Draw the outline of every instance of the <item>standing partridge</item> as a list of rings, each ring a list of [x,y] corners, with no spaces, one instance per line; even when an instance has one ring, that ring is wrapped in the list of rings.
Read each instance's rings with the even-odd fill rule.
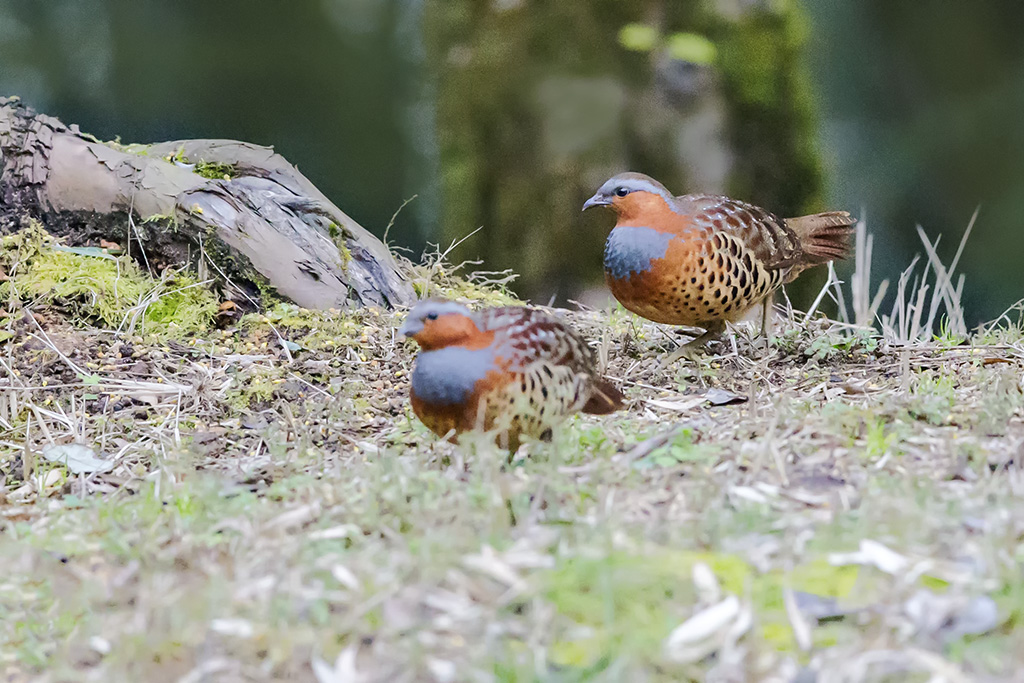
[[[661,183],[645,175],[629,172],[610,178],[582,207],[609,206],[617,215],[617,222],[607,239],[604,256],[605,279],[613,295],[626,309],[657,323],[701,327],[707,331],[683,347],[687,352],[720,335],[728,321],[733,323],[761,304],[765,323],[772,292],[797,277],[804,269],[848,256],[855,219],[843,210],[783,220],[759,207],[722,196],[698,195],[673,196]]]
[[[410,397],[413,411],[430,430],[440,436],[450,435],[454,441],[463,432],[474,429],[496,432],[498,444],[515,451],[523,435],[544,439],[550,438],[552,426],[577,410],[595,414],[607,414],[622,407],[623,398],[618,390],[598,373],[595,353],[583,339],[563,322],[539,310],[523,307],[490,308],[474,313],[458,303],[437,299],[424,301],[412,309],[398,332],[417,341],[421,348],[412,373]]]

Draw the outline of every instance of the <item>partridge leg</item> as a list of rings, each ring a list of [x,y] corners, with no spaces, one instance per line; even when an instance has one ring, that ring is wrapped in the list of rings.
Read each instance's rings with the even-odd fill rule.
[[[763,336],[765,341],[765,351],[769,351],[771,344],[771,315],[773,295],[769,294],[762,302],[761,320],[762,324],[759,336]]]
[[[771,322],[772,304],[775,298],[774,293],[770,293],[761,303],[761,331],[758,337],[764,337],[765,343],[765,352],[771,350]],[[754,342],[755,347],[761,346],[758,342]]]
[[[761,334],[766,337],[770,336],[769,324],[770,320],[771,302],[770,297],[766,297],[762,304],[762,319]]]
[[[683,357],[693,360],[697,351],[698,351],[708,342],[717,339],[725,329],[725,321],[715,321],[708,324],[704,333],[698,336],[689,342],[683,344],[675,351],[663,360],[661,364],[663,368],[669,366]]]

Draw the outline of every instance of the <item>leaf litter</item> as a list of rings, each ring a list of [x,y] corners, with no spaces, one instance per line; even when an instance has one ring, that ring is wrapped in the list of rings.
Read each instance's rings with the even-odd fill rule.
[[[187,338],[157,326],[118,331],[72,300],[26,295],[18,264],[8,258],[3,269],[12,274],[0,324],[0,465],[4,473],[0,552],[9,559],[0,604],[11,616],[0,629],[0,668],[9,680],[32,680],[46,671],[80,680],[143,679],[200,680],[547,680],[562,674],[585,680],[776,679],[855,681],[922,674],[949,680],[1012,680],[1021,662],[1020,539],[1024,537],[1022,334],[1013,323],[987,330],[970,345],[910,344],[850,333],[847,324],[780,310],[770,346],[743,326],[696,361],[660,367],[673,344],[661,330],[618,310],[558,312],[598,345],[609,376],[625,389],[629,410],[606,418],[576,417],[548,443],[528,443],[509,466],[484,440],[460,446],[437,442],[410,414],[406,395],[414,348],[393,334],[401,316],[378,310],[310,312],[282,304],[217,325],[216,315]],[[420,289],[489,305],[509,300],[500,285],[467,283],[436,263],[415,272]],[[139,302],[103,312],[121,324]],[[96,253],[60,255],[116,265]]]

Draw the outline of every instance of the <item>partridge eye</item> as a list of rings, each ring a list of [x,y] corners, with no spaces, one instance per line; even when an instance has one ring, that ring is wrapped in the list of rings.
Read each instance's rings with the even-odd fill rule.
[[[620,197],[625,197],[628,193],[629,195],[629,190],[624,187],[620,187],[615,190],[615,194]]]
[[[438,314],[436,312],[432,312],[425,315],[426,319],[431,320],[435,320],[438,318]]]

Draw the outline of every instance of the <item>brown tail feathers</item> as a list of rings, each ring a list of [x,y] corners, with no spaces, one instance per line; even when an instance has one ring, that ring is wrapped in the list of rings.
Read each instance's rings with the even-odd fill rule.
[[[621,409],[624,405],[624,397],[620,391],[609,381],[602,379],[596,379],[594,389],[586,404],[582,408],[583,412],[591,414],[602,415],[611,413]]]
[[[846,211],[833,211],[795,218],[786,219],[786,224],[797,233],[804,253],[804,262],[809,265],[815,265],[834,260],[841,260],[850,256],[852,249],[850,242],[857,221]]]

